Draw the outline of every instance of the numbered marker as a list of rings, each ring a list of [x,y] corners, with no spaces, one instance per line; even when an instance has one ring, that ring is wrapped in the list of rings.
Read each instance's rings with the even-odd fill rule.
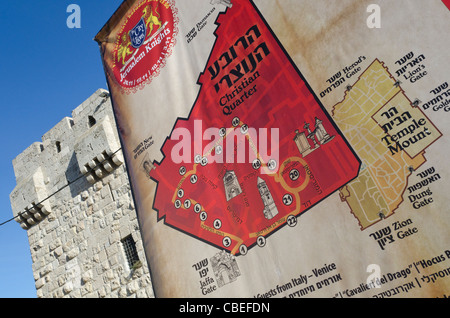
[[[194,163],[198,164],[199,163],[201,162],[202,158],[202,156],[198,155],[197,154],[194,158]]]
[[[240,130],[242,134],[246,134],[248,131],[248,125],[244,124],[245,125],[242,125]]]
[[[264,247],[266,245],[266,241],[265,237],[261,236],[260,235],[257,239],[257,245],[261,247]]]
[[[229,247],[231,245],[232,241],[228,236],[227,236],[223,238],[223,246],[225,247]]]
[[[218,146],[216,147],[215,148],[215,153],[219,155],[221,154],[223,150],[222,146]]]
[[[293,200],[293,198],[291,194],[286,194],[284,195],[282,200],[285,205],[288,206],[292,204]]]
[[[222,223],[220,219],[216,219],[213,224],[214,228],[216,229],[220,229],[222,225]]]
[[[183,176],[186,172],[187,171],[185,167],[183,166],[181,166],[179,170],[180,175]]]
[[[182,204],[180,200],[176,200],[174,203],[175,206],[178,210],[180,208]]]
[[[293,227],[297,225],[297,218],[295,216],[291,215],[289,216],[288,216],[287,220],[287,224],[291,227]]]
[[[194,211],[195,213],[199,213],[201,210],[201,204],[198,203],[194,205]]]
[[[198,181],[198,179],[197,175],[193,174],[195,175],[191,175],[190,180],[191,183],[194,184]]]
[[[254,161],[253,159],[252,166],[255,170],[256,170],[260,168],[261,166],[261,161],[259,159],[255,159]]]
[[[182,198],[184,195],[184,190],[183,189],[179,189],[177,192],[177,196],[180,198]]]
[[[300,174],[298,170],[297,169],[293,169],[289,172],[289,176],[292,181],[293,181],[297,180],[300,176]]]
[[[268,163],[267,164],[267,168],[268,166],[269,170],[275,170],[275,169],[277,166],[277,164],[275,160],[274,159],[270,159]]]
[[[200,219],[201,221],[205,221],[207,218],[207,213],[204,211],[203,210],[200,214]]]
[[[242,244],[239,248],[239,251],[241,255],[246,255],[248,251],[248,249],[246,245]]]
[[[190,208],[191,204],[191,201],[188,199],[187,198],[184,202],[184,206],[186,209]]]
[[[208,161],[207,157],[203,157],[201,160],[201,162],[200,162],[202,166],[205,166],[208,162]]]
[[[232,125],[235,127],[237,127],[239,125],[240,121],[241,120],[237,117],[234,117],[232,121]]]
[[[226,129],[224,128],[220,128],[219,131],[219,135],[220,137],[224,137],[226,134]]]

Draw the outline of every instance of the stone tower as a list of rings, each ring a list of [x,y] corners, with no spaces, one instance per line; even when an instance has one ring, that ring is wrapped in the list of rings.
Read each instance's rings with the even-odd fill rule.
[[[227,201],[229,201],[233,198],[242,193],[241,187],[240,186],[236,175],[234,171],[227,171],[224,176],[223,178],[226,197]]]
[[[257,182],[257,186],[263,202],[264,206],[264,208],[263,212],[266,219],[271,219],[278,214],[278,210],[273,199],[272,195],[269,190],[265,181],[259,177],[258,176]]]
[[[150,276],[145,256],[138,223],[108,92],[104,90],[99,90],[73,111],[71,118],[65,118],[43,136],[42,141],[34,143],[13,160],[17,185],[9,196],[15,219],[28,234],[35,282],[38,297],[154,297]]]

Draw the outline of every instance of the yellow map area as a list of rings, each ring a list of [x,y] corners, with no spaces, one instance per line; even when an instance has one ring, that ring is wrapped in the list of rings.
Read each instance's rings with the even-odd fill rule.
[[[394,78],[379,60],[375,60],[364,72],[353,86],[346,93],[344,100],[333,107],[332,116],[339,127],[362,161],[361,170],[358,177],[340,190],[341,200],[346,202],[354,215],[358,220],[362,230],[391,215],[403,201],[403,194],[407,186],[408,178],[414,170],[423,164],[426,160],[424,156],[425,149],[442,135],[418,107],[414,107]]]

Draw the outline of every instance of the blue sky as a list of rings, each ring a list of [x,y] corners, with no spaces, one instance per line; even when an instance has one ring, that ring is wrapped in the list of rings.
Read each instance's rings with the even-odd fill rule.
[[[40,0],[0,1],[0,25],[2,30],[0,56],[0,125],[2,141],[0,196],[0,224],[13,217],[9,199],[9,195],[16,185],[12,160],[34,142],[40,141],[42,136],[64,117],[71,116],[71,111],[79,105],[99,88],[107,88],[97,43],[93,39],[97,33],[121,4],[123,0]],[[32,269],[31,255],[26,231],[21,228],[17,222],[13,221],[0,227],[0,298],[36,298],[36,292]],[[66,22],[71,13],[66,12],[69,4],[78,4],[81,10],[81,28],[68,29]]]

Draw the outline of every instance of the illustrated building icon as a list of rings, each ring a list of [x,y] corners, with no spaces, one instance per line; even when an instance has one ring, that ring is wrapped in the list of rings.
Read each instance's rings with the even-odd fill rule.
[[[304,132],[300,132],[299,130],[296,130],[296,135],[294,139],[295,142],[299,150],[299,151],[302,155],[304,157],[313,151],[311,148],[311,146]]]
[[[323,122],[319,119],[316,116],[315,121],[315,128],[316,126],[315,133],[317,138],[320,144],[325,144],[334,139],[334,136],[330,136],[323,126]]]
[[[230,8],[232,7],[232,5],[231,0],[211,0],[210,3],[214,5],[217,4],[222,4]]]
[[[226,252],[222,250],[210,259],[213,270],[218,286],[221,287],[236,280],[241,274],[236,261],[235,257]]]
[[[229,201],[238,195],[242,193],[242,192],[241,188],[237,179],[237,177],[234,171],[227,171],[224,176],[223,178],[225,190],[226,197],[227,201]]]
[[[315,120],[315,129],[311,130],[309,123],[305,123],[304,127],[307,133],[296,130],[294,140],[302,156],[304,157],[320,147],[320,145],[323,145],[334,139],[335,136],[330,136],[323,126],[323,121],[316,117]],[[311,145],[309,140],[313,141],[313,148]]]
[[[266,183],[262,178],[258,177],[257,182],[257,186],[264,204],[264,208],[263,212],[266,219],[271,219],[278,214],[278,211],[272,196],[268,188]]]

